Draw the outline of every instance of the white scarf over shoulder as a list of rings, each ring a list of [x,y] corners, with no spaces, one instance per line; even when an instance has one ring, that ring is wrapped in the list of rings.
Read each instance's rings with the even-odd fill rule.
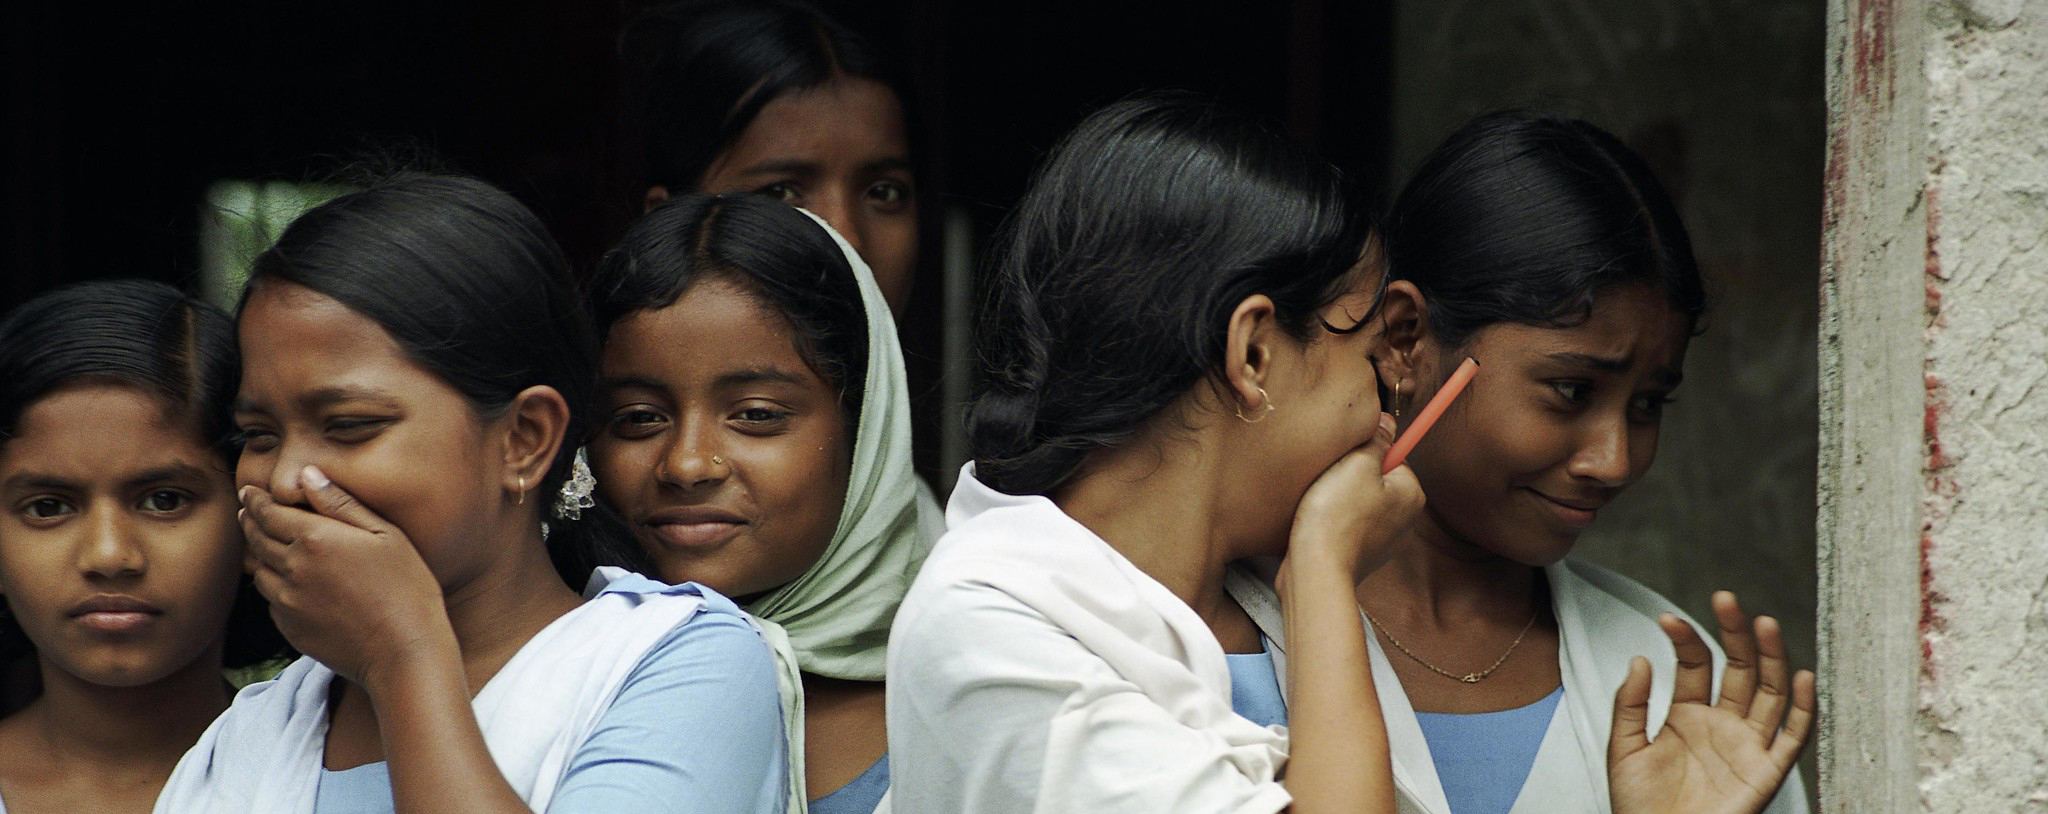
[[[1694,627],[1712,649],[1716,691],[1725,657],[1710,633],[1668,600],[1632,580],[1590,563],[1566,560],[1545,568],[1559,630],[1559,660],[1564,692],[1511,814],[1606,814],[1611,811],[1606,766],[1614,696],[1634,655],[1648,658],[1654,671],[1648,723],[1652,733],[1662,727],[1671,705],[1676,658],[1669,641],[1655,622],[1658,614],[1669,610]],[[1373,676],[1389,735],[1400,813],[1405,814],[1451,814],[1429,748],[1402,686],[1376,636],[1369,636]],[[1285,688],[1285,644],[1280,607],[1268,576],[1233,568],[1225,586],[1253,618],[1271,644],[1275,668]],[[1803,784],[1796,768],[1764,814],[1804,814],[1808,811]]]
[[[627,678],[654,646],[704,607],[693,586],[671,586],[660,592],[603,591],[611,582],[633,574],[605,566],[594,573],[583,604],[551,623],[521,648],[478,694],[472,703],[490,753],[514,791],[536,811],[545,811],[575,751],[588,739]],[[312,814],[322,765],[328,722],[328,694],[336,674],[308,656],[291,664],[276,679],[247,686],[177,765],[154,809],[155,814]]]
[[[1277,778],[1286,758],[1285,731],[1258,726],[1231,711],[1228,663],[1212,632],[1190,607],[1045,498],[1006,495],[976,482],[971,464],[964,469],[948,508],[949,531],[938,543],[898,612],[888,651],[888,723],[891,739],[892,803],[895,814],[959,814],[1229,812],[1268,814],[1285,809],[1291,799]]]

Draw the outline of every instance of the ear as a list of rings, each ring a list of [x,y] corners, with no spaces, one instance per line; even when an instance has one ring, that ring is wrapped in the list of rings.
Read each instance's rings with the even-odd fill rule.
[[[1397,280],[1389,283],[1383,293],[1378,317],[1382,326],[1380,347],[1374,359],[1384,396],[1389,399],[1394,388],[1399,385],[1404,401],[1418,389],[1418,352],[1425,352],[1435,344],[1428,317],[1427,299],[1411,281]],[[1390,412],[1395,406],[1391,401],[1383,400]]]
[[[514,493],[522,487],[532,491],[543,479],[561,451],[571,412],[561,394],[550,386],[533,386],[516,395],[505,415],[504,490]]]
[[[1264,390],[1265,383],[1272,370],[1280,334],[1275,318],[1275,305],[1267,296],[1260,294],[1246,298],[1233,311],[1227,326],[1226,344],[1222,370],[1225,389],[1226,409],[1237,407],[1246,416],[1269,409],[1270,401]]]
[[[649,187],[644,194],[643,203],[643,214],[650,212],[669,201],[672,197],[669,189],[664,185],[657,184]]]

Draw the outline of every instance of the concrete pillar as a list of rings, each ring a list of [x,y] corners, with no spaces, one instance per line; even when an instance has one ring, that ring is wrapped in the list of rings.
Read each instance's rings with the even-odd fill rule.
[[[1824,721],[1820,752],[1824,812],[2048,811],[2048,493],[2048,243],[2048,3],[2040,0],[1831,0],[1828,53],[1829,143],[1820,355],[1821,431],[1819,542]]]

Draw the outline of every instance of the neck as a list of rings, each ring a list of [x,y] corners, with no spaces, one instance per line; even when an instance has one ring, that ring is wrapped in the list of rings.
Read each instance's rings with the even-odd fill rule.
[[[449,590],[445,600],[450,623],[460,648],[472,695],[481,689],[534,635],[581,603],[580,595],[565,584],[548,557],[536,520],[523,514],[498,525],[501,533],[492,540],[512,543],[485,541],[481,545],[501,545],[503,553],[487,569],[463,585]]]
[[[1477,618],[1492,620],[1511,619],[1519,625],[1536,599],[1538,568],[1507,559],[1451,533],[1433,509],[1426,508],[1393,558],[1359,585],[1360,604],[1376,616],[1385,619],[1422,620],[1436,627],[1457,627],[1462,620]]]
[[[1237,551],[1245,547],[1227,538],[1228,518],[1223,510],[1221,456],[1199,440],[1142,441],[1101,451],[1089,459],[1087,470],[1052,495],[1056,505],[1193,608],[1212,629],[1235,607],[1222,586],[1226,565],[1246,555]]]
[[[22,712],[56,759],[92,766],[97,772],[166,774],[230,702],[229,690],[221,672],[221,645],[216,643],[185,667],[153,683],[131,687],[104,686],[86,681],[43,659],[39,660],[44,692]]]

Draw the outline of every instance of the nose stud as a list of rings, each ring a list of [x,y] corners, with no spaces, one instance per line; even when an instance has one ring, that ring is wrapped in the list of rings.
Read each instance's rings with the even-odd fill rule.
[[[716,466],[722,466],[726,464],[724,460],[721,456],[713,455],[710,461]]]

